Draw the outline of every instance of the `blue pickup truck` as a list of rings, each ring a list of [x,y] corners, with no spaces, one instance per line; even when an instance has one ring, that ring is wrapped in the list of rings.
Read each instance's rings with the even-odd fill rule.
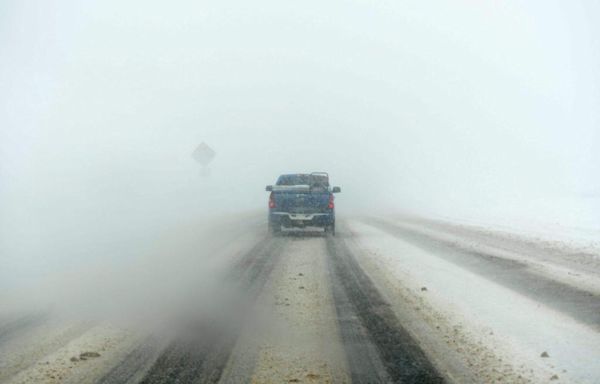
[[[268,223],[270,232],[275,235],[281,234],[282,228],[292,228],[319,227],[324,228],[324,232],[335,236],[335,214],[334,193],[342,192],[339,187],[330,187],[328,174],[324,172],[314,172],[309,174],[289,174],[281,175],[277,180],[275,185],[268,185],[265,190],[270,192],[268,205],[269,209]]]

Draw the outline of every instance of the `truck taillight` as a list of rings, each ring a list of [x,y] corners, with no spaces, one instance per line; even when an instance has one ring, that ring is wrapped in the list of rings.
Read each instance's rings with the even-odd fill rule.
[[[272,192],[269,197],[269,201],[268,204],[269,208],[275,208],[276,206],[275,200]]]
[[[329,209],[333,209],[334,207],[334,196],[332,193],[329,198],[328,207]]]

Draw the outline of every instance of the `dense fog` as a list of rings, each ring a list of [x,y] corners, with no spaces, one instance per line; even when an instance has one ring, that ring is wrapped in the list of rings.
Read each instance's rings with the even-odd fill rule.
[[[600,71],[600,4],[595,1],[414,2],[394,1],[213,2],[14,1],[0,3],[0,289],[5,297],[65,271],[146,254],[158,235],[225,218],[246,220],[248,212],[263,213],[266,208],[265,186],[285,172],[327,171],[343,192],[337,196],[338,215],[405,212],[507,225],[549,224],[600,230]],[[216,157],[204,172],[190,154],[203,141],[216,151]]]

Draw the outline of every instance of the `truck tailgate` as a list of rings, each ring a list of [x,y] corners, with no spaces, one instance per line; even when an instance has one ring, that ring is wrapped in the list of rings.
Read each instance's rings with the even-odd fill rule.
[[[310,192],[284,191],[274,192],[274,198],[277,206],[277,210],[282,212],[297,213],[318,213],[326,211],[329,203],[329,192],[314,191]]]

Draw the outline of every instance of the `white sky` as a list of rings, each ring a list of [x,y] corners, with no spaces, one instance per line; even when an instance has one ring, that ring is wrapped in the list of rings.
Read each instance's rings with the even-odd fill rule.
[[[131,1],[14,1],[1,1],[0,7],[0,253],[26,259],[44,253],[94,254],[97,244],[198,216],[218,207],[229,214],[248,209],[265,209],[264,187],[284,172],[326,170],[344,192],[337,198],[340,209],[406,209],[456,217],[527,219],[533,217],[575,225],[600,227],[600,108],[600,3],[596,1],[356,1],[179,1],[175,2]],[[189,154],[203,140],[218,152],[209,179],[202,179]]]

